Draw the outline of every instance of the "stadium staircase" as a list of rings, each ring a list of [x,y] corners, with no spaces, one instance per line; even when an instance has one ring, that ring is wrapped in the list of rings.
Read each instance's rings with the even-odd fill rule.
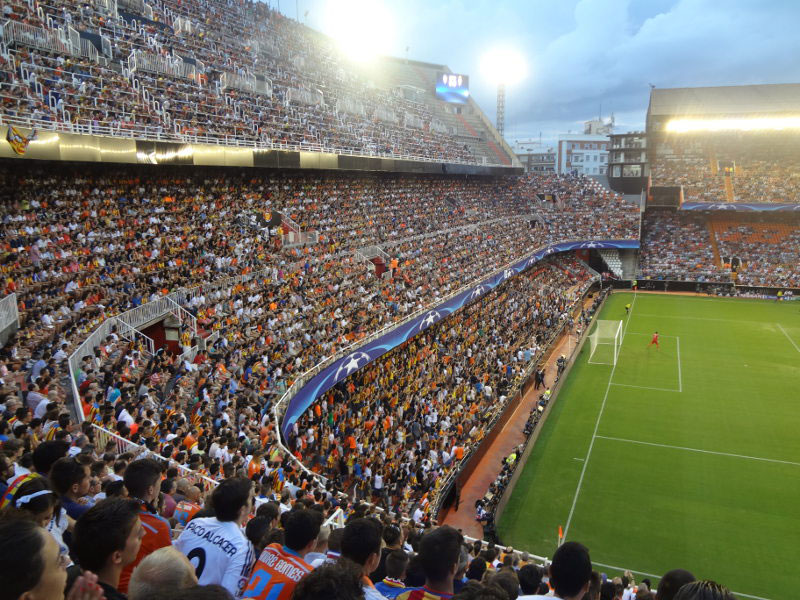
[[[721,265],[719,250],[716,238],[716,222],[712,220],[707,221],[707,226],[709,233],[709,238],[714,260],[714,265],[719,268]]]
[[[622,278],[626,280],[631,280],[635,278],[638,270],[638,255],[636,251],[630,250],[620,254],[622,273]]]
[[[735,202],[732,176],[726,175],[724,178],[724,183],[726,198],[726,202]]]
[[[618,278],[622,278],[623,274],[622,262],[620,258],[619,251],[616,249],[600,249],[599,253],[602,258],[608,267],[610,272],[614,274]]]
[[[491,162],[495,162],[495,158],[505,165],[511,165],[511,160],[497,146],[492,140],[487,139],[485,142],[486,146],[490,149],[493,156],[490,157]],[[473,125],[469,123],[467,119],[461,114],[456,114],[455,117],[462,126],[468,133],[468,134],[476,139],[481,139],[480,135]]]
[[[382,256],[376,256],[368,260],[373,264],[375,268],[375,275],[379,278],[381,278],[384,272],[388,271],[388,267]]]

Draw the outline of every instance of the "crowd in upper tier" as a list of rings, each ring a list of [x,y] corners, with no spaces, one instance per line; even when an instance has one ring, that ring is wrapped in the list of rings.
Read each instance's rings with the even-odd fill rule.
[[[800,203],[800,171],[797,167],[800,156],[800,146],[795,132],[770,131],[766,132],[723,132],[674,135],[657,144],[651,171],[653,186],[682,186],[685,202],[795,203]]]
[[[105,0],[89,0],[79,3],[63,0],[8,0],[3,9],[6,19],[35,29],[6,31],[8,54],[0,59],[0,112],[13,123],[22,124],[31,117],[42,126],[56,121],[76,132],[127,135],[171,136],[180,140],[203,136],[234,143],[306,144],[333,150],[368,154],[405,155],[430,159],[511,164],[509,157],[488,147],[491,135],[475,115],[462,122],[433,100],[434,73],[401,62],[384,61],[376,74],[360,71],[344,58],[332,40],[274,11],[265,3],[218,0],[126,2],[112,14]],[[60,39],[58,33],[70,28],[85,39],[71,46]]]

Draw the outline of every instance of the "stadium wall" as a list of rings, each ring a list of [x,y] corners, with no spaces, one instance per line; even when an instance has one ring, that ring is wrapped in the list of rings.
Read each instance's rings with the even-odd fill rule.
[[[218,166],[346,171],[377,171],[403,173],[506,176],[523,174],[524,169],[518,167],[483,165],[416,159],[410,157],[370,156],[355,154],[337,154],[319,151],[308,151],[298,147],[261,148],[254,146],[231,146],[116,137],[14,128],[17,133],[26,137],[27,143],[14,146],[9,142],[0,143],[0,159],[5,158],[58,161],[201,166]],[[9,126],[0,124],[0,138],[8,140]]]

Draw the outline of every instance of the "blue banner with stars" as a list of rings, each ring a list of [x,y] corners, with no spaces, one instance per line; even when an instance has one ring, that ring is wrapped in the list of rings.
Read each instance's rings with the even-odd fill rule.
[[[315,400],[339,382],[392,349],[402,344],[466,305],[480,298],[506,280],[519,274],[544,258],[556,253],[582,249],[632,249],[639,248],[639,240],[605,240],[598,241],[566,242],[552,245],[537,251],[507,268],[494,274],[478,284],[462,292],[412,320],[399,326],[331,364],[309,380],[290,400],[282,421],[281,430],[285,440],[290,428]]]

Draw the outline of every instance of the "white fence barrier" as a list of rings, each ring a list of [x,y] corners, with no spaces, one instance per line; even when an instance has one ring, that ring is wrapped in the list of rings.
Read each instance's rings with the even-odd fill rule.
[[[366,111],[363,103],[355,99],[347,97],[344,97],[337,100],[336,107],[337,113],[351,114],[363,117],[366,117]]]
[[[185,61],[179,57],[168,57],[145,52],[136,49],[129,57],[128,62],[128,67],[131,73],[139,71],[163,74],[174,77],[195,80],[201,72],[199,63],[195,64]]]
[[[423,119],[416,115],[411,113],[406,112],[404,122],[405,120],[405,126],[416,129],[424,129],[424,123]]]
[[[256,76],[250,73],[239,74],[228,72],[223,72],[220,78],[220,90],[231,89],[235,89],[261,95],[271,97],[273,92],[272,80],[266,79],[260,79]]]
[[[399,119],[396,113],[392,110],[382,106],[378,106],[375,111],[375,115],[379,120],[390,123],[395,124],[395,125],[399,123]]]
[[[166,462],[171,466],[177,468],[180,477],[189,480],[191,484],[200,483],[206,491],[213,489],[218,483],[214,480],[204,476],[150,451],[144,446],[132,442],[96,424],[92,424],[94,433],[95,451],[101,456],[110,443],[114,445],[117,453],[123,453],[130,452],[142,458],[151,458],[160,462]]]
[[[80,46],[76,50],[69,41],[63,40],[58,34],[57,30],[51,30],[13,21],[4,22],[3,31],[4,43],[9,46],[14,45],[18,45],[36,48],[58,54],[74,55],[80,51]]]
[[[0,331],[4,330],[10,326],[15,324],[18,329],[19,325],[19,318],[16,294],[12,293],[4,297],[0,302]]]
[[[293,88],[289,88],[287,96],[289,103],[293,103],[305,105],[322,105],[324,100],[322,92]]]

